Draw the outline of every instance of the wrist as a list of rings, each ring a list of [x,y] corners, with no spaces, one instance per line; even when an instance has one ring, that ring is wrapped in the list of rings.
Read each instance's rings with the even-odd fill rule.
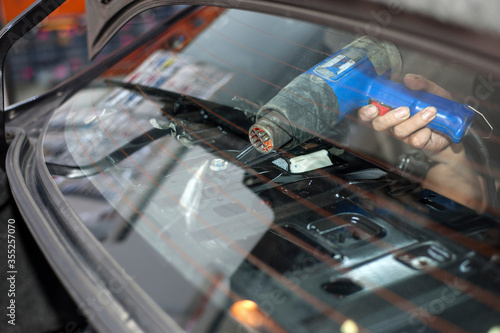
[[[426,178],[427,174],[431,168],[440,163],[430,158],[424,151],[420,150],[412,150],[399,156],[397,167],[401,170],[403,176],[414,180],[420,182]]]

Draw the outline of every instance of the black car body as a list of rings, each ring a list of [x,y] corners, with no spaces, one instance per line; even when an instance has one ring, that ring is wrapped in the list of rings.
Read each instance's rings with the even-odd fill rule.
[[[498,100],[500,30],[486,19],[478,26],[406,2],[334,1],[87,1],[90,57],[94,57],[129,19],[155,6],[180,5],[170,17],[134,41],[47,92],[4,109],[2,128],[5,169],[13,200],[4,203],[5,238],[9,257],[3,272],[17,295],[7,293],[7,329],[31,328],[24,312],[37,304],[34,321],[41,330],[93,330],[105,332],[143,332],[185,331],[206,332],[282,331],[299,332],[497,332],[500,328],[500,206],[497,199]],[[389,135],[377,133],[358,121],[355,110],[324,131],[313,130],[313,135],[296,146],[261,154],[250,143],[247,130],[254,126],[259,110],[293,79],[363,35],[396,44],[403,59],[403,72],[420,73],[449,90],[456,99],[485,113],[486,122],[479,116],[465,141],[468,157],[484,188],[485,204],[479,209],[459,204],[451,194],[424,188],[413,175],[398,168],[401,144]],[[38,21],[63,1],[38,1],[2,32],[2,51],[4,55],[29,22]],[[27,305],[22,279],[30,273],[34,303]],[[41,260],[31,236],[56,274],[34,262]],[[67,293],[46,291],[60,282]],[[305,170],[293,171],[294,164]]]

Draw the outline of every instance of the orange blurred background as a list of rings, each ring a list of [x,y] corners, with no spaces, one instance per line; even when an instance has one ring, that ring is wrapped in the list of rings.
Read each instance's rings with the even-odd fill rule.
[[[3,26],[8,22],[14,18],[35,1],[33,0],[0,0],[1,8],[1,22]],[[85,0],[67,0],[64,4],[53,13],[54,16],[79,15],[83,14],[85,11]]]

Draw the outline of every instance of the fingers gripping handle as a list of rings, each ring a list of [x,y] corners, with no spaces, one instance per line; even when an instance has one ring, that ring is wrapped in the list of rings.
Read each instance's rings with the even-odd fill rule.
[[[402,106],[408,106],[412,116],[424,109],[431,106],[436,108],[437,112],[436,117],[427,125],[431,129],[440,132],[448,136],[452,141],[456,143],[460,142],[467,133],[471,126],[475,113],[470,107],[423,91],[413,91],[408,89],[403,85],[391,81],[380,79],[383,82],[373,82],[370,91],[370,103],[378,107],[380,116],[385,114],[388,110]]]

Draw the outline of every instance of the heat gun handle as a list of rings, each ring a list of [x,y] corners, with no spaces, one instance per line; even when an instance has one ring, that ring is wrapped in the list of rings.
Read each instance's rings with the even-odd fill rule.
[[[431,129],[442,133],[448,136],[455,143],[459,143],[467,133],[472,124],[475,113],[473,109],[468,106],[422,91],[414,91],[407,88],[403,85],[383,78],[380,78],[371,85],[367,94],[370,99],[371,103],[380,104],[379,111],[387,111],[384,107],[395,108],[402,106],[409,106],[411,116],[430,106],[437,108],[437,115],[428,126]]]

